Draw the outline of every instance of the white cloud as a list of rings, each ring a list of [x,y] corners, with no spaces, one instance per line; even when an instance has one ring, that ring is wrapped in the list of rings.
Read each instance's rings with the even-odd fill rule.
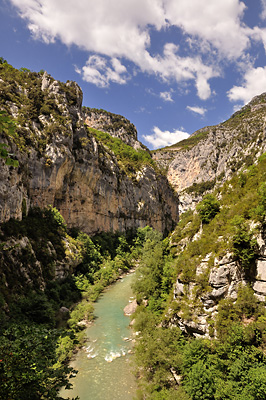
[[[261,18],[261,19],[265,20],[266,18],[266,0],[261,0],[262,11],[260,16]]]
[[[167,92],[160,92],[160,96],[164,101],[169,102],[173,102],[172,96],[172,92],[171,91],[169,92],[165,91]]]
[[[153,149],[168,146],[176,143],[189,137],[189,134],[185,132],[180,130],[176,130],[172,132],[168,131],[161,131],[156,125],[153,129],[154,134],[144,136],[145,140],[152,145]]]
[[[209,82],[211,78],[222,76],[221,65],[225,60],[239,60],[243,58],[252,38],[256,40],[264,40],[263,30],[258,28],[250,29],[241,21],[246,7],[240,0],[226,0],[220,1],[200,0],[107,0],[68,0],[8,0],[19,9],[21,17],[25,19],[32,34],[37,39],[49,43],[59,40],[67,46],[75,45],[89,53],[86,65],[81,68],[83,79],[105,88],[111,81],[121,84],[127,81],[125,67],[121,62],[131,61],[138,70],[146,73],[153,74],[168,83],[180,85],[184,82],[195,85],[199,98],[206,100],[211,96],[212,92]],[[176,26],[181,28],[187,40],[187,46],[191,53],[180,53],[178,43],[165,43],[163,54],[150,55],[151,37],[150,32],[151,28],[161,32],[172,26]],[[261,0],[264,8],[266,0]]]
[[[118,84],[125,84],[128,78],[127,73],[126,67],[122,65],[120,61],[116,58],[112,58],[109,63],[105,58],[95,55],[91,55],[87,61],[85,66],[81,70],[76,67],[76,72],[81,74],[84,80],[88,82],[92,83],[99,87],[108,87],[110,82],[114,82]]]
[[[159,55],[155,57],[152,57],[146,52],[141,64],[141,70],[158,74],[165,82],[169,82],[173,81],[180,82],[194,81],[196,86],[198,95],[201,99],[206,100],[211,94],[211,90],[208,81],[211,78],[220,76],[220,70],[212,66],[205,65],[199,56],[191,57],[182,57],[178,55],[179,47],[172,43],[167,43],[164,47],[163,55]]]
[[[241,56],[244,50],[248,47],[250,43],[249,39],[250,29],[240,22],[246,7],[243,2],[236,0],[210,1],[211,0],[165,0],[166,15],[171,24],[181,27],[186,33],[193,35],[194,39],[199,38],[198,44],[206,46],[206,41],[213,46],[227,58],[236,58]]]
[[[196,107],[188,106],[186,108],[191,111],[193,112],[201,115],[204,116],[207,111],[208,110],[202,107],[200,107],[194,106]]]
[[[266,53],[266,29],[264,28],[262,28],[254,27],[252,37],[257,41],[262,41],[264,47]],[[266,16],[265,17],[266,19]]]
[[[249,102],[253,97],[260,94],[266,90],[266,67],[260,67],[258,68],[251,69],[244,75],[244,81],[242,86],[234,86],[227,92],[230,101],[242,101],[244,105]]]
[[[65,45],[70,45],[74,44],[88,51],[94,52],[114,57],[123,57],[131,58],[135,51],[138,58],[149,45],[150,39],[146,25],[151,25],[160,30],[165,24],[164,13],[161,0],[97,0],[97,3],[93,0],[10,0],[19,10],[22,17],[28,21],[28,26],[36,38],[41,39],[47,42],[57,39],[61,40]]]

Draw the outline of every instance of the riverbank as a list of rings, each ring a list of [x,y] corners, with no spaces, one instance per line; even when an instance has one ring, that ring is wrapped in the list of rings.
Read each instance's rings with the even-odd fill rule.
[[[119,278],[115,283],[104,290],[95,305],[95,320],[86,330],[87,344],[76,355],[69,365],[78,371],[77,376],[70,381],[73,386],[73,390],[69,391],[61,391],[60,396],[79,396],[81,400],[111,400],[115,399],[128,400],[132,400],[136,389],[136,384],[134,376],[131,370],[132,345],[133,333],[129,326],[129,317],[124,315],[124,308],[133,297],[131,286],[134,273],[128,273]]]

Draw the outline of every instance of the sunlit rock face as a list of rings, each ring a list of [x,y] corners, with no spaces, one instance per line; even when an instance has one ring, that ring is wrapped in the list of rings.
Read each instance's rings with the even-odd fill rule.
[[[174,145],[154,152],[153,157],[156,162],[167,170],[167,177],[169,181],[179,195],[180,199],[180,213],[190,208],[195,208],[196,203],[202,199],[202,194],[216,187],[232,176],[232,173],[252,164],[259,156],[266,151],[266,94],[264,93],[253,98],[250,103],[234,114],[226,121],[215,126],[208,126],[197,131],[191,135],[189,139],[185,140]]]
[[[164,233],[169,232],[178,222],[178,198],[168,183],[167,178],[156,171],[152,166],[144,165],[127,173],[114,153],[95,138],[88,128],[92,128],[107,132],[137,150],[149,151],[138,141],[136,127],[123,117],[106,112],[82,108],[82,91],[75,82],[61,84],[45,73],[36,75],[35,83],[43,102],[39,108],[39,114],[32,119],[24,120],[24,125],[18,127],[26,139],[22,146],[4,135],[0,140],[8,144],[10,150],[19,161],[19,168],[8,167],[0,159],[0,221],[4,222],[12,218],[19,218],[32,207],[37,206],[42,208],[51,205],[57,207],[70,227],[76,227],[90,234],[94,234],[101,231],[123,231],[149,225]],[[7,110],[15,119],[23,110],[23,101],[21,97],[21,104],[10,101]],[[29,96],[29,90],[13,82],[16,92],[16,96]],[[2,79],[1,86],[6,85]]]

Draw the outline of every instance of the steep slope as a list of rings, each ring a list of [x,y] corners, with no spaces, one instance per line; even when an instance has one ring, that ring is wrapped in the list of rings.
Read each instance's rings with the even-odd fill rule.
[[[243,168],[210,194],[205,195],[194,211],[190,210],[182,214],[176,229],[169,238],[169,246],[154,236],[145,248],[136,273],[135,294],[140,305],[135,314],[135,328],[138,333],[136,341],[136,359],[139,369],[140,383],[144,398],[200,400],[204,399],[221,400],[227,399],[256,400],[266,398],[265,374],[266,370],[266,310],[265,306],[266,286],[266,231],[266,152],[250,166]]]
[[[4,222],[12,218],[21,218],[23,212],[27,213],[30,207],[37,206],[43,208],[49,205],[57,207],[70,227],[77,227],[90,234],[94,234],[100,231],[120,231],[149,225],[165,233],[170,231],[175,225],[178,219],[178,200],[166,179],[155,167],[148,150],[137,141],[136,127],[123,117],[106,112],[82,108],[82,91],[75,82],[62,83],[55,80],[46,73],[34,73],[24,69],[18,71],[4,61],[0,66],[0,88],[1,98],[0,109],[5,111],[15,122],[17,126],[15,138],[2,132],[0,142],[8,143],[10,151],[19,162],[19,167],[15,168],[2,164],[0,172],[0,221]]]
[[[231,177],[234,172],[238,170],[244,165],[248,166],[252,164],[256,158],[266,150],[265,140],[266,136],[265,126],[266,114],[266,94],[264,93],[256,97],[239,111],[232,115],[230,119],[216,126],[202,128],[194,133],[191,137],[172,146],[154,152],[153,157],[156,162],[167,169],[167,176],[169,181],[180,195],[181,209],[187,209],[201,199],[200,196],[207,190],[211,189],[216,185]]]

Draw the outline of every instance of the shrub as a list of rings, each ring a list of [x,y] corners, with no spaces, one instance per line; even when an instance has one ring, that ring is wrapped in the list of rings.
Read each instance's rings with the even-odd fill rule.
[[[249,230],[248,226],[244,218],[240,216],[235,216],[231,222],[231,225],[234,233],[232,241],[233,243],[233,251],[235,256],[240,263],[244,270],[246,274],[251,278],[254,273],[254,265],[256,257],[257,242],[255,238],[253,238],[253,234]]]
[[[215,196],[211,194],[206,194],[208,195],[205,195],[202,201],[198,204],[196,208],[199,214],[201,219],[204,224],[208,224],[216,215],[220,210],[220,205],[218,201]]]

